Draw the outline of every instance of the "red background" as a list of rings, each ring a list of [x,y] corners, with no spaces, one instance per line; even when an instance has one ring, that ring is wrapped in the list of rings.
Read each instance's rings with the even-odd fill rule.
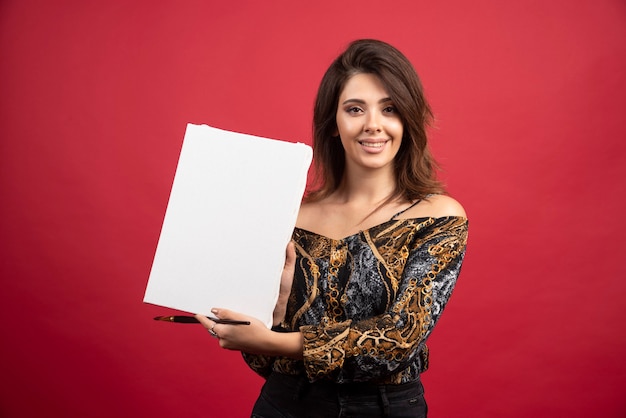
[[[626,369],[624,223],[626,127],[626,4],[621,0],[570,1],[461,1],[339,2],[181,1],[127,2],[3,0],[0,4],[0,232],[1,242],[0,417],[247,417],[262,383],[234,352],[221,351],[207,333],[195,326],[154,323],[150,318],[165,311],[142,301],[186,125],[189,121],[279,139],[310,142],[310,120],[315,91],[324,70],[350,39],[374,36],[396,45],[416,64],[439,121],[431,142],[452,194],[464,204],[471,219],[469,251],[457,290],[431,341],[431,369],[423,376],[432,417],[623,417],[626,413]]]

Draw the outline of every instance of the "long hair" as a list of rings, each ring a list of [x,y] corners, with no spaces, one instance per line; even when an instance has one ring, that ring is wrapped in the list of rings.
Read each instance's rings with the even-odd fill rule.
[[[313,121],[313,152],[316,175],[312,190],[307,194],[306,201],[317,201],[332,194],[340,185],[345,171],[345,153],[340,140],[333,136],[337,132],[336,115],[339,97],[347,81],[353,76],[361,73],[372,74],[378,77],[395,105],[402,122],[404,132],[400,148],[394,160],[394,169],[397,187],[387,201],[397,198],[413,201],[424,198],[427,194],[444,192],[444,187],[436,178],[437,165],[427,146],[427,127],[432,123],[433,115],[424,95],[422,85],[412,64],[399,50],[385,42],[371,39],[363,39],[352,42],[348,47],[330,66],[322,78],[315,102]]]

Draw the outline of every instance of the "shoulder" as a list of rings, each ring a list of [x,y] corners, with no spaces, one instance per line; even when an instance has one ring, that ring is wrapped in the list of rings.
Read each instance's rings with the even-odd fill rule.
[[[446,195],[433,195],[424,200],[427,204],[428,202],[436,217],[454,216],[461,217],[466,217],[466,213],[462,205],[458,201],[451,197]]]
[[[312,202],[303,202],[300,207],[299,211],[299,215],[304,217],[309,216],[313,213],[315,213],[320,210],[321,205],[319,201],[316,201]]]
[[[315,224],[317,220],[320,216],[322,210],[322,206],[318,200],[313,202],[308,202],[302,203],[300,207],[296,224],[299,227],[306,229],[312,228]]]
[[[458,201],[451,197],[446,195],[437,194],[429,196],[410,209],[405,212],[402,217],[414,218],[421,217],[431,217],[436,218],[453,216],[466,218],[467,216],[463,206]]]

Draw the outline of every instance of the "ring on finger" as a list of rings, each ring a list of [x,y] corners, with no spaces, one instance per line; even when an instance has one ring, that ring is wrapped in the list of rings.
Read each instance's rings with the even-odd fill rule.
[[[216,338],[220,338],[219,337],[215,331],[214,330],[215,324],[213,324],[208,330],[208,331],[211,335],[212,336]]]

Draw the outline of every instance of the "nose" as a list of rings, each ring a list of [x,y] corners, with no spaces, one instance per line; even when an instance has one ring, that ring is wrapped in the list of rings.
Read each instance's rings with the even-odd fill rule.
[[[381,130],[381,122],[380,117],[382,116],[377,113],[379,112],[368,112],[365,122],[364,129],[365,132],[380,132]]]

